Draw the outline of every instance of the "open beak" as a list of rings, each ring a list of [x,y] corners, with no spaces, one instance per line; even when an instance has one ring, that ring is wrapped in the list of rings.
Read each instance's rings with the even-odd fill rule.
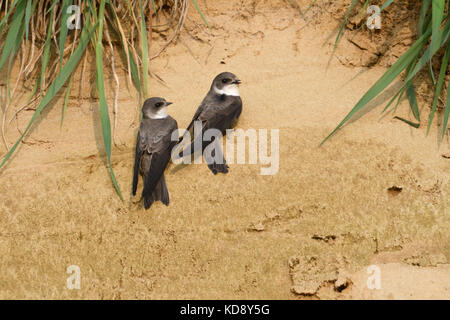
[[[166,100],[165,105],[166,106],[168,106],[174,103],[170,102],[167,102]]]
[[[241,80],[237,79],[231,83],[236,84],[238,85],[241,84]]]

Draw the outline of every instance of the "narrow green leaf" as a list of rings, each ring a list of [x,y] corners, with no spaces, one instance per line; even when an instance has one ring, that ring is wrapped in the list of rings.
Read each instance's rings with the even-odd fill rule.
[[[382,11],[388,7],[388,6],[392,4],[394,0],[386,0],[380,9],[380,11]]]
[[[391,99],[381,113],[382,114],[388,110],[391,105],[395,100],[398,97],[403,94],[404,91],[402,87]]]
[[[415,81],[411,80],[406,84],[406,91],[411,110],[414,116],[419,123],[420,125],[420,113],[419,111],[417,99],[415,91],[414,82]],[[407,67],[407,77],[411,72],[414,68],[417,62],[418,61],[415,61]]]
[[[439,77],[436,85],[435,94],[433,102],[429,120],[427,128],[427,134],[429,133],[436,109],[439,98],[445,78],[446,73],[450,56],[450,42],[447,46],[442,62]]]
[[[148,79],[149,69],[148,65],[149,61],[148,44],[147,37],[147,32],[144,12],[142,4],[142,0],[139,0],[141,20],[141,33],[140,31],[141,39],[142,60],[143,90],[144,99],[148,98],[148,84],[149,80]]]
[[[303,15],[306,16],[306,15],[313,6],[314,6],[317,1],[318,0],[314,0],[306,9]]]
[[[365,106],[391,83],[405,68],[413,62],[415,58],[426,44],[432,32],[431,28],[428,28],[424,34],[411,46],[409,50],[400,57],[386,72],[364,95],[360,100],[339,124],[320,144],[321,146],[342,127],[348,120]],[[440,43],[436,47],[429,46],[412,71],[407,77],[404,85],[401,90],[406,86],[423,67],[424,65],[428,63],[440,47],[446,42],[450,35],[450,20],[447,20],[446,24],[439,32]],[[449,16],[447,13],[445,20]]]
[[[11,73],[13,61],[13,55],[10,55],[9,58],[7,74],[6,84],[7,88],[7,95],[8,101],[10,104],[11,100],[11,96],[10,81],[10,79]]]
[[[26,39],[28,39],[29,31],[29,23],[31,15],[32,3],[31,1],[27,1],[27,3],[25,13],[25,17]]]
[[[137,65],[134,59],[130,49],[128,49],[129,53],[130,61],[130,66],[133,84],[134,84],[140,96],[142,93],[142,89],[140,84],[139,73]]]
[[[440,46],[440,38],[442,35],[440,28],[443,20],[444,12],[444,0],[432,0],[432,37],[430,47],[432,52],[436,52]],[[434,74],[432,63],[429,63],[430,73],[433,85],[436,85],[436,80]]]
[[[54,10],[55,6],[57,2],[58,1],[54,1],[51,6],[47,11],[45,14],[47,14],[53,10]]]
[[[97,77],[97,86],[99,95],[100,113],[100,117],[102,128],[103,137],[107,158],[109,169],[113,184],[121,200],[123,200],[123,198],[114,173],[111,162],[111,127],[107,104],[106,100],[104,82],[103,66],[102,49],[102,40],[104,16],[105,0],[101,0],[98,15],[98,20],[99,26],[98,31],[98,35],[95,48],[96,59]]]
[[[433,68],[431,60],[430,61],[428,64],[429,68],[430,81],[431,79],[432,86],[435,86],[436,82],[436,81]]]
[[[12,5],[10,9],[8,10],[3,18],[0,22],[0,35],[3,31],[3,29],[6,24],[7,24],[10,14],[15,10],[12,9],[14,9],[16,5],[19,0],[15,0]]]
[[[357,2],[357,0],[352,0],[351,4],[348,10],[346,11],[344,19],[342,23],[338,32],[338,34],[335,40],[334,48],[336,49],[338,43],[342,35],[343,30],[352,11],[354,7]]]
[[[25,136],[29,131],[36,118],[40,115],[42,111],[49,103],[53,99],[55,95],[61,88],[75,69],[81,57],[84,52],[89,41],[97,25],[88,32],[83,32],[78,46],[73,53],[66,63],[63,67],[62,71],[57,75],[55,79],[50,86],[50,90],[46,93],[22,134],[13,146],[4,157],[3,161],[0,164],[0,168],[2,168],[12,155]]]
[[[396,116],[395,115],[394,119],[397,119],[402,121],[415,128],[419,128],[420,124],[421,123],[415,123],[403,118]]]
[[[196,8],[196,9],[200,15],[202,19],[205,23],[208,28],[210,28],[210,27],[202,11],[195,0],[192,0],[193,3]]]
[[[406,67],[412,63],[430,36],[431,30],[421,37],[411,46],[409,50],[400,57],[386,72],[364,95],[347,115],[331,133],[322,141],[320,145],[321,145],[325,142],[332,136],[355,114],[365,106],[391,83]]]
[[[54,0],[51,10],[51,12],[48,27],[46,38],[44,46],[44,50],[42,55],[41,64],[41,71],[39,81],[40,81],[41,91],[45,90],[44,89],[43,86],[44,78],[45,80],[45,75],[50,57],[50,52],[51,38],[53,26],[53,23],[55,12],[54,8],[57,0]]]
[[[68,7],[72,4],[72,0],[63,0],[62,8],[61,21],[60,29],[59,46],[60,68],[61,70],[63,60],[63,56],[68,30],[67,22],[69,17],[69,13],[67,11]]]
[[[424,28],[426,24],[425,21],[426,23],[425,19],[431,3],[431,0],[423,0],[421,9],[420,14],[418,27],[419,37],[424,33]]]
[[[410,103],[410,108],[413,109],[415,108],[413,104],[415,99],[415,94],[413,84],[413,80],[411,80],[403,86],[402,87],[398,92],[399,96],[395,107],[393,112],[395,113],[402,98],[405,91],[407,92],[409,101]],[[415,66],[417,62],[417,57],[409,64],[406,70],[406,73],[407,77],[411,73]],[[414,97],[410,97],[411,91],[411,85],[413,91]]]
[[[18,36],[20,29],[23,25],[22,22],[24,15],[25,7],[26,3],[25,0],[19,0],[20,2],[18,3],[13,16],[12,19],[5,42],[5,44],[2,50],[2,54],[0,60],[0,71],[4,64],[10,55],[12,50],[16,45],[18,40]]]
[[[443,20],[444,12],[444,1],[442,0],[432,0],[432,36],[431,43],[430,48],[431,46],[431,51],[437,51],[437,50],[440,46],[440,37],[443,35],[439,32]]]
[[[73,73],[70,77],[64,100],[63,108],[62,112],[61,123],[61,128],[63,125],[64,121],[67,107],[70,95],[72,85],[73,75]]]
[[[408,68],[405,84],[400,90],[403,91],[410,83],[414,77],[425,65],[431,61],[431,59],[436,52],[431,52],[431,46],[429,46],[423,55],[418,62],[414,62],[414,67],[412,67],[412,63]],[[447,40],[450,34],[450,21],[448,21],[445,26],[441,32],[440,39],[441,37],[441,42],[440,46],[442,46]],[[427,29],[425,35],[431,35],[431,27]],[[418,117],[418,108],[413,111],[416,117]],[[410,106],[414,109],[414,104]],[[388,108],[386,107],[383,112]]]
[[[412,80],[408,86],[407,84],[407,88],[406,90],[408,98],[410,105],[411,110],[416,120],[420,123],[420,113],[419,111],[417,98],[413,81]]]
[[[7,87],[7,95],[8,101],[10,104],[12,99],[11,94],[11,89],[10,85],[11,73],[14,61],[14,58],[16,53],[21,45],[22,37],[23,39],[24,29],[24,25],[21,25],[18,32],[17,40],[14,44],[9,55],[8,62],[8,66],[6,83]]]
[[[447,94],[446,103],[443,120],[442,131],[442,138],[444,138],[447,128],[449,119],[450,111],[450,88],[447,88]]]
[[[404,82],[407,82],[413,78],[432,58],[442,45],[446,42],[450,35],[450,18],[441,31],[439,36],[440,42],[437,47],[432,47],[431,45],[428,47],[411,73]],[[427,29],[427,30],[424,34],[420,39],[424,37],[428,38],[429,34],[430,36],[431,29]]]
[[[364,15],[369,4],[369,1],[371,0],[365,0],[364,4],[363,5],[361,10],[358,15],[361,15],[362,17],[363,13]]]

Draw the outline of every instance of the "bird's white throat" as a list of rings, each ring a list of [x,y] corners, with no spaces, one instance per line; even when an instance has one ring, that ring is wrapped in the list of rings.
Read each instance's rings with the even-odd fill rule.
[[[222,89],[218,89],[217,87],[214,87],[214,91],[218,94],[222,95],[235,96],[240,96],[239,89],[238,85],[234,84],[224,86]]]
[[[162,119],[167,118],[168,114],[167,113],[167,107],[161,107],[157,112],[153,112],[149,113],[149,117],[152,119]]]

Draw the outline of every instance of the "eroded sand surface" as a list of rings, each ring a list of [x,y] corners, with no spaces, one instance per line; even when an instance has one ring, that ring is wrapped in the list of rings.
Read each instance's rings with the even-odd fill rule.
[[[275,176],[260,176],[260,165],[230,165],[230,174],[213,176],[205,165],[193,165],[177,170],[173,165],[165,172],[171,198],[170,207],[157,204],[148,212],[130,200],[134,144],[137,126],[130,126],[138,100],[125,89],[125,78],[122,74],[117,144],[113,149],[113,166],[126,200],[122,203],[112,188],[103,158],[97,156],[102,144],[97,103],[86,89],[70,103],[64,125],[60,128],[63,97],[55,102],[0,176],[0,298],[67,298],[142,299],[196,298],[211,299],[386,298],[450,298],[449,278],[450,242],[450,160],[441,156],[448,151],[447,141],[438,147],[435,130],[426,138],[424,129],[415,130],[389,116],[379,120],[379,107],[348,126],[322,147],[317,146],[384,71],[385,67],[377,65],[369,69],[357,66],[344,66],[338,58],[329,61],[338,21],[305,24],[297,12],[284,3],[251,2],[238,11],[240,1],[208,1],[205,13],[212,27],[207,31],[192,8],[188,24],[180,39],[151,64],[151,70],[165,81],[165,86],[152,77],[151,93],[175,102],[168,112],[185,128],[208,88],[214,75],[225,70],[235,72],[243,81],[240,92],[245,106],[238,128],[280,129],[280,170]],[[66,268],[70,265],[79,265],[82,278],[82,290],[68,290]],[[381,290],[369,290],[366,284],[370,264],[381,268]],[[23,129],[32,112],[25,110],[11,127],[8,136],[10,143],[17,137],[16,125]],[[407,100],[399,105],[399,113],[408,116]],[[372,107],[387,101],[383,95]]]

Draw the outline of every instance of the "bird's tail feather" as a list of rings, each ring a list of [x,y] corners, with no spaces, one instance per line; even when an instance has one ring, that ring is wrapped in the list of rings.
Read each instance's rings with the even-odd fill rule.
[[[159,201],[160,201],[167,206],[168,206],[170,201],[169,194],[166,183],[164,175],[162,175],[162,176],[155,188],[153,192],[150,196],[144,197],[144,203],[145,209],[149,209],[154,202]]]

